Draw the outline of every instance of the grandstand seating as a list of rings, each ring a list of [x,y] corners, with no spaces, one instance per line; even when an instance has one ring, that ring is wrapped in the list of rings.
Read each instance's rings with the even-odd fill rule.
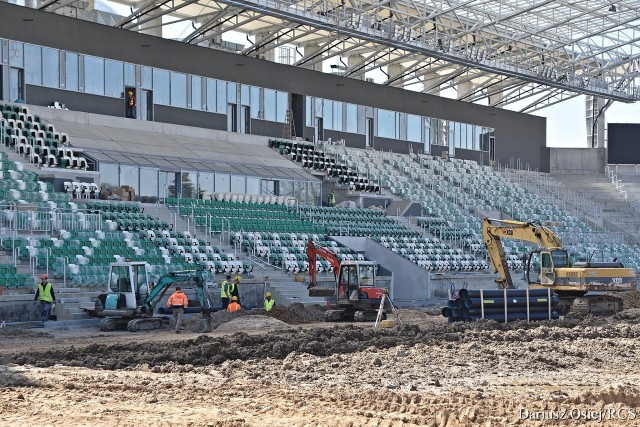
[[[89,166],[87,160],[80,150],[71,148],[68,134],[56,132],[54,125],[44,123],[39,116],[30,114],[28,108],[23,105],[0,104],[0,137],[4,145],[14,149],[16,153],[28,158],[31,163],[44,166],[87,170]]]
[[[338,178],[338,182],[349,186],[350,190],[364,192],[379,192],[380,186],[372,182],[360,174],[354,171],[348,166],[344,165],[335,158],[327,157],[322,150],[317,150],[314,145],[287,140],[283,140],[269,139],[269,146],[279,150],[280,154],[284,155],[296,162],[301,163],[303,167],[326,172],[328,176]]]

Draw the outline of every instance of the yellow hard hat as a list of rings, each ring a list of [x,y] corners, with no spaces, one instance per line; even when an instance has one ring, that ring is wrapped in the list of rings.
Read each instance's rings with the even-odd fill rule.
[[[237,301],[238,300],[237,296],[233,296],[232,299],[232,301]]]
[[[269,292],[266,292],[265,296],[267,297],[271,297],[273,295]]]
[[[242,278],[240,277],[242,276],[237,275],[235,278],[236,281],[240,282]]]

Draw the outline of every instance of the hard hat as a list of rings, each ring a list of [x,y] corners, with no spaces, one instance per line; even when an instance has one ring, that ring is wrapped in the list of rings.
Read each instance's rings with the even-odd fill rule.
[[[240,282],[242,278],[240,277],[242,276],[237,275],[235,278],[236,281]]]
[[[267,297],[271,297],[273,295],[269,292],[268,292],[264,295]]]
[[[232,301],[237,301],[238,300],[237,296],[233,296],[232,299]]]
[[[42,280],[44,280],[48,279],[48,276],[46,274],[42,274],[41,277]]]

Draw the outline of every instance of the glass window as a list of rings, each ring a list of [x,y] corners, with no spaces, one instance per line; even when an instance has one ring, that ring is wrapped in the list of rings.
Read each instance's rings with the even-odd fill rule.
[[[85,92],[100,95],[104,95],[104,59],[91,56],[84,56],[84,72]]]
[[[202,110],[202,77],[196,76],[191,76],[191,108],[195,110]]]
[[[159,174],[159,186],[160,196],[164,198],[167,197],[176,197],[175,179],[176,173],[172,172],[168,172],[161,171]]]
[[[315,116],[316,118],[320,117],[320,118],[324,117],[324,100],[319,98],[315,98],[314,102],[315,112]]]
[[[313,123],[312,108],[313,98],[309,96],[305,96],[305,122],[306,126],[311,127],[313,127]]]
[[[12,67],[19,68],[24,67],[23,43],[10,40],[9,43],[9,63]]]
[[[227,85],[225,81],[218,80],[217,83],[216,107],[216,112],[222,114],[226,114],[227,110]]]
[[[288,103],[288,92],[277,92],[277,99],[276,103],[277,107],[276,114],[276,121],[284,123],[286,119],[286,112],[289,108]]]
[[[158,169],[144,168],[140,167],[140,186],[139,193],[140,201],[144,203],[152,203],[156,201],[158,197]]]
[[[187,75],[182,73],[172,72],[170,73],[171,85],[171,106],[177,107],[186,108],[187,104]]]
[[[241,85],[241,104],[244,105],[250,105],[250,91],[251,87],[246,85]]]
[[[358,117],[358,109],[357,105],[353,104],[346,104],[346,131],[352,133],[357,133]]]
[[[60,50],[42,47],[43,73],[43,85],[47,87],[58,88],[60,87]]]
[[[26,83],[39,86],[42,85],[42,66],[41,47],[27,44],[24,47],[24,55],[25,79]]]
[[[100,162],[99,167],[99,172],[100,176],[101,186],[106,189],[112,189],[116,188],[120,186],[119,181],[119,165],[115,164],[104,163]]]
[[[66,89],[78,91],[79,87],[79,77],[78,54],[71,52],[65,52],[66,62]]]
[[[421,116],[411,115],[407,115],[407,140],[414,142],[421,142],[421,123],[422,119]]]
[[[212,173],[200,172],[198,178],[198,193],[206,192],[213,193],[214,191],[214,174]]]
[[[237,87],[236,83],[227,82],[227,102],[232,104],[237,102]]]
[[[396,119],[397,113],[392,111],[377,109],[377,136],[387,138],[396,138]]]
[[[170,101],[170,75],[169,71],[158,69],[153,69],[153,91],[154,103],[164,105],[169,105]]]
[[[231,192],[234,193],[244,193],[246,192],[245,181],[245,176],[239,175],[231,175]]]
[[[182,180],[181,198],[198,198],[197,187],[197,172],[186,172],[184,171],[181,173],[182,177],[181,182]]]
[[[139,176],[139,166],[121,165],[120,168],[120,186],[127,185],[133,187],[136,193],[140,193]]]
[[[128,86],[134,87],[136,85],[135,70],[135,64],[125,63],[124,66],[124,84]]]
[[[206,111],[217,112],[217,103],[216,99],[217,87],[217,81],[214,79],[206,79]]]
[[[256,87],[251,87],[250,92],[250,100],[251,114],[251,118],[255,118],[257,119],[262,117],[260,109],[260,88]]]
[[[343,103],[341,102],[334,101],[333,104],[333,120],[334,130],[339,131],[343,131]]]
[[[333,101],[329,100],[323,100],[323,125],[324,129],[334,130],[333,115]]]
[[[108,96],[118,98],[123,98],[124,84],[124,65],[122,62],[109,60],[105,60],[105,95]]]
[[[264,119],[268,121],[275,121],[276,117],[276,91],[269,89],[264,89],[263,94],[264,92]]]
[[[153,88],[153,75],[152,68],[150,67],[144,67],[144,65],[141,69],[141,87],[144,89],[152,90]]]
[[[260,178],[250,177],[246,177],[246,193],[249,194],[260,194],[260,184],[261,180]]]
[[[216,173],[214,178],[215,182],[215,191],[218,192],[229,192],[230,190],[230,175],[228,174],[220,173]]]

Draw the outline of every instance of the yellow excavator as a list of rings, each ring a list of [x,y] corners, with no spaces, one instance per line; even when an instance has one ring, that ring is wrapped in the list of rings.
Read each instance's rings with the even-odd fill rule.
[[[569,311],[600,316],[610,315],[623,310],[623,299],[603,294],[605,292],[622,292],[636,290],[636,274],[633,268],[624,268],[622,263],[615,260],[611,262],[582,262],[570,263],[569,256],[560,239],[552,230],[537,222],[524,222],[509,220],[500,220],[485,218],[482,226],[483,237],[494,271],[499,277],[495,280],[500,288],[514,288],[501,239],[513,239],[531,242],[540,247],[530,252],[524,266],[526,278],[530,288],[550,288],[558,295],[560,302],[558,309],[561,314],[567,314]],[[598,294],[588,294],[588,292],[598,292]]]

